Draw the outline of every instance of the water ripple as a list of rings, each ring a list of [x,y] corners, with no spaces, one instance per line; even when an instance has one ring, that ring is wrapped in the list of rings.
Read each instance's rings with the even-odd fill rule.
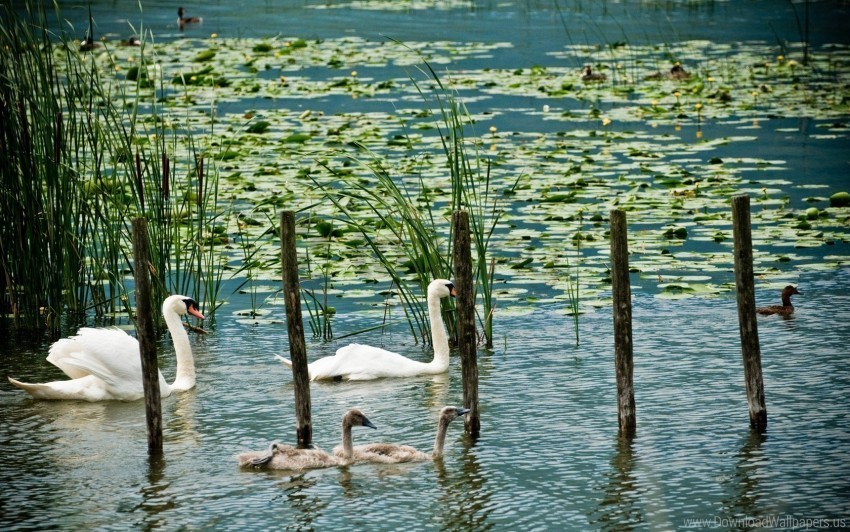
[[[291,530],[357,528],[427,530],[679,528],[687,517],[847,514],[850,471],[850,415],[845,406],[850,381],[846,348],[850,309],[845,295],[835,307],[826,292],[810,289],[793,320],[759,319],[769,423],[766,436],[749,433],[735,306],[733,299],[666,301],[635,294],[634,373],[638,434],[632,441],[618,438],[611,316],[601,311],[581,318],[581,344],[576,348],[563,315],[547,312],[496,321],[501,348],[479,354],[482,434],[475,441],[464,435],[461,421],[450,425],[445,458],[434,463],[365,465],[296,474],[239,471],[233,456],[242,450],[261,450],[272,440],[295,441],[292,375],[269,354],[281,348],[281,338],[266,333],[253,335],[236,350],[221,330],[198,343],[198,388],[163,400],[165,459],[154,463],[146,456],[143,404],[38,403],[4,388],[0,394],[3,502],[2,528],[214,528],[228,531],[274,526]],[[396,441],[430,450],[439,407],[462,402],[459,360],[453,356],[449,375],[362,383],[317,383],[311,387],[315,444],[328,450],[339,442],[341,415],[352,405],[362,408],[379,429],[355,429],[355,442]],[[311,358],[333,353],[334,344],[310,344]],[[850,276],[841,273],[827,284],[847,292]]]

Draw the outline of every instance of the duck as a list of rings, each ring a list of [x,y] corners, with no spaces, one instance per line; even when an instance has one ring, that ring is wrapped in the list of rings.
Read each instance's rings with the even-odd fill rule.
[[[141,46],[141,40],[139,37],[135,36],[131,36],[126,39],[121,41],[121,45],[126,47]]]
[[[351,447],[339,446],[334,449],[334,455],[344,460],[352,462],[400,463],[433,460],[442,457],[448,426],[455,419],[469,412],[469,409],[452,406],[446,406],[441,409],[439,417],[433,450],[429,453],[418,450],[412,446],[389,443],[372,443]]]
[[[101,47],[100,43],[96,42],[91,35],[87,35],[85,39],[80,42],[79,52],[87,52],[92,51]]]
[[[345,413],[342,420],[342,442],[340,448],[348,450],[348,457],[331,455],[318,448],[301,449],[275,441],[271,443],[267,451],[255,452],[247,452],[236,455],[240,467],[245,468],[301,471],[307,469],[315,469],[346,465],[351,462],[353,442],[351,429],[355,426],[362,426],[375,429],[377,428],[358,408],[352,408]]]
[[[582,71],[581,80],[586,83],[589,82],[598,82],[605,81],[608,77],[602,73],[594,73],[590,65],[586,65]]]
[[[771,315],[775,314],[784,315],[789,315],[794,312],[794,308],[791,302],[791,295],[804,295],[796,289],[793,285],[787,285],[781,292],[782,305],[775,305],[757,308],[757,313],[764,315]]]
[[[308,373],[311,381],[328,380],[360,381],[382,378],[440,374],[448,371],[450,350],[440,306],[441,299],[447,297],[456,297],[455,285],[447,279],[434,279],[427,288],[427,302],[430,321],[434,359],[427,363],[413,360],[391,351],[376,347],[354,343],[341,348],[334,355],[325,357],[308,364]],[[274,356],[291,368],[291,361],[279,355]]]
[[[58,340],[50,347],[47,361],[62,370],[71,379],[44,383],[27,383],[8,377],[9,383],[29,393],[34,399],[55,400],[83,400],[91,402],[110,400],[133,401],[144,398],[143,379],[139,344],[136,339],[118,328],[81,328],[75,336]],[[181,295],[173,295],[163,300],[162,313],[174,344],[177,362],[176,377],[173,383],[168,384],[160,372],[159,377],[160,395],[165,397],[194,388],[196,381],[194,360],[187,333],[180,318],[188,313],[202,320],[206,318],[199,312],[197,302],[192,298]]]
[[[187,24],[193,24],[202,22],[202,19],[198,17],[184,17],[184,8],[179,6],[178,11],[178,16],[177,23],[181,30]]]
[[[690,78],[691,74],[684,69],[680,62],[676,62],[667,73],[657,72],[645,77],[646,80],[660,80],[665,78],[672,80],[685,80]]]
[[[690,78],[691,74],[686,71],[679,62],[676,62],[667,74],[668,78],[676,80],[682,80]]]

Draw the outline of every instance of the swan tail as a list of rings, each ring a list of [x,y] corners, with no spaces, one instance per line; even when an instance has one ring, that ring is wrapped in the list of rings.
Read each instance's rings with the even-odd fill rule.
[[[45,384],[35,384],[22,382],[8,376],[8,381],[14,386],[27,392],[35,398],[38,399],[58,399],[61,397],[53,397],[57,394],[51,387]]]
[[[96,381],[96,377],[89,376],[84,378],[65,381],[58,381],[47,383],[27,383],[8,377],[9,382],[14,386],[27,392],[35,399],[48,400],[78,400],[97,401],[110,398],[105,396],[103,388]]]
[[[290,360],[279,355],[273,355],[284,364],[289,367],[292,367],[292,363]]]
[[[247,452],[237,455],[237,459],[240,467],[250,468],[253,467],[261,467],[267,464],[272,459],[273,455],[264,451],[260,452]]]

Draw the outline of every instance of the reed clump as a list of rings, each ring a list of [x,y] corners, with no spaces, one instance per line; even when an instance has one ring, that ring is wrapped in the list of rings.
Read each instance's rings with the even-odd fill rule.
[[[396,290],[412,333],[426,342],[430,335],[428,317],[423,295],[432,279],[451,277],[451,220],[440,211],[468,210],[472,235],[476,297],[482,301],[483,313],[479,316],[486,345],[492,347],[492,322],[495,305],[493,294],[494,261],[489,255],[489,243],[503,212],[498,195],[491,189],[490,166],[478,150],[479,141],[473,130],[473,119],[466,108],[426,62],[420,72],[426,76],[433,89],[426,91],[413,79],[425,103],[434,103],[439,111],[436,126],[443,155],[450,174],[451,190],[446,199],[422,174],[412,180],[396,174],[378,153],[359,143],[351,144],[358,152],[346,154],[352,166],[368,169],[369,177],[356,176],[348,167],[340,170],[324,165],[335,179],[325,182],[314,180],[332,202],[349,228],[359,234],[389,277]],[[454,319],[445,319],[451,335],[454,331]]]
[[[220,259],[211,246],[208,233],[222,214],[217,207],[217,172],[204,169],[205,156],[192,133],[179,133],[158,118],[154,90],[142,90],[151,82],[147,76],[137,76],[135,82],[102,77],[96,59],[68,36],[50,33],[43,10],[28,7],[23,16],[7,5],[0,8],[0,50],[0,135],[0,211],[4,212],[0,232],[0,316],[10,316],[17,327],[52,327],[67,313],[104,315],[129,309],[132,284],[131,220],[140,215],[149,219],[151,269],[155,299],[177,292],[197,294],[211,314],[217,304],[221,275]],[[144,41],[139,48],[138,65],[146,64]],[[155,116],[153,120],[141,120],[139,110]]]

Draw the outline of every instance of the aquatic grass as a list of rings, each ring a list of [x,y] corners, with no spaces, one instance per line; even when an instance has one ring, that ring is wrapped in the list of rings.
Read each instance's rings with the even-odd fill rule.
[[[324,262],[321,268],[322,272],[322,292],[320,296],[317,296],[315,290],[302,287],[302,293],[306,296],[304,300],[305,306],[308,312],[309,324],[313,333],[314,337],[321,338],[325,341],[333,340],[333,332],[331,319],[335,313],[335,309],[328,304],[328,296],[330,284],[329,262]],[[330,256],[330,243],[327,244],[328,252]],[[328,241],[330,241],[330,235],[328,235]]]
[[[430,281],[436,278],[447,278],[451,276],[450,253],[442,249],[449,244],[435,228],[431,209],[420,210],[416,205],[418,199],[428,203],[427,194],[421,193],[415,198],[406,189],[399,186],[384,166],[380,157],[364,146],[356,145],[369,159],[361,159],[350,153],[349,158],[370,171],[375,181],[354,179],[346,172],[340,172],[328,166],[324,166],[342,187],[336,188],[330,183],[323,184],[311,176],[317,186],[326,191],[326,195],[341,214],[340,219],[361,235],[398,290],[411,331],[415,337],[427,342],[430,332],[427,310],[419,294],[425,294]],[[354,201],[354,205],[363,205],[376,219],[363,219],[363,213],[343,204],[343,197]],[[407,260],[400,264],[397,255],[391,251],[400,252]],[[408,281],[409,275],[414,281]]]
[[[28,9],[26,20],[20,19],[9,5],[1,8],[3,23],[0,32],[0,46],[4,51],[0,60],[0,172],[2,178],[0,209],[4,214],[4,222],[0,228],[0,246],[2,266],[0,285],[3,295],[0,314],[12,316],[16,326],[54,325],[64,309],[74,312],[84,311],[89,286],[84,249],[90,242],[85,229],[94,223],[90,211],[82,208],[85,200],[78,175],[84,170],[75,155],[85,147],[81,130],[84,120],[67,101],[85,92],[86,86],[62,93],[62,81],[57,74],[43,11],[35,12]]]
[[[493,273],[495,258],[489,258],[490,242],[504,212],[502,204],[504,196],[512,196],[523,176],[521,172],[509,187],[496,194],[491,185],[491,163],[478,150],[480,139],[474,134],[474,120],[466,107],[455,93],[445,86],[440,78],[428,62],[424,61],[424,69],[418,68],[433,84],[430,93],[439,107],[441,122],[437,124],[440,140],[450,173],[452,186],[451,211],[462,209],[468,210],[475,263],[473,267],[476,286],[476,297],[481,297],[483,304],[483,317],[479,312],[479,319],[482,324],[485,346],[490,349],[493,345],[493,318],[495,307],[493,296]],[[420,83],[414,79],[414,84],[424,99],[428,99]],[[466,134],[467,129],[473,129],[471,140]]]
[[[581,267],[581,242],[583,238],[582,232],[583,228],[583,209],[579,209],[578,214],[578,229],[571,239],[575,247],[575,261],[571,268],[569,258],[567,259],[566,272],[566,294],[568,299],[569,313],[573,321],[576,343],[577,348],[580,342],[579,333],[580,297],[580,291],[581,281],[580,277]]]
[[[202,293],[214,302],[222,279],[214,254],[204,246],[204,232],[217,218],[217,175],[204,181],[199,170],[195,211],[182,187],[192,185],[175,178],[167,151],[193,142],[193,134],[167,128],[164,120],[143,120],[138,111],[143,107],[157,117],[155,93],[142,91],[138,81],[130,92],[115,76],[104,76],[98,60],[103,56],[115,68],[109,48],[103,43],[91,54],[78,50],[79,44],[64,34],[57,36],[48,33],[43,10],[35,11],[29,6],[23,19],[5,5],[0,44],[6,52],[0,60],[0,107],[2,115],[2,189],[0,205],[11,221],[0,229],[3,302],[0,306],[0,315],[11,315],[16,325],[28,327],[51,326],[65,313],[81,314],[93,310],[96,316],[130,308],[128,282],[131,269],[129,220],[140,215],[148,218],[154,250],[150,267],[154,280],[155,297],[164,298],[169,292]],[[144,41],[138,52],[138,64],[145,64]]]

